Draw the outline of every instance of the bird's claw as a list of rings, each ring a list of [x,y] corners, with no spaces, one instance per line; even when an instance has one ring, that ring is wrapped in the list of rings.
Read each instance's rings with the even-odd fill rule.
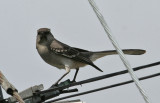
[[[51,88],[53,88],[58,87],[58,83],[56,83],[52,85]]]
[[[71,83],[75,83],[76,81],[77,80],[72,80]]]

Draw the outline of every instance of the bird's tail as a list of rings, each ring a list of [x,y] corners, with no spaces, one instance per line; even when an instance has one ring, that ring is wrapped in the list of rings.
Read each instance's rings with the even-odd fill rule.
[[[116,50],[112,50],[108,51],[103,51],[95,52],[91,52],[93,53],[91,57],[90,55],[90,59],[93,61],[94,61],[99,58],[109,55],[113,55],[118,53],[117,52]],[[125,50],[121,50],[125,53],[123,54],[134,55],[141,55],[145,53],[146,51],[145,50],[137,49],[123,49]]]
[[[91,66],[92,66],[96,69],[101,72],[103,72],[101,69],[94,64],[91,64]]]

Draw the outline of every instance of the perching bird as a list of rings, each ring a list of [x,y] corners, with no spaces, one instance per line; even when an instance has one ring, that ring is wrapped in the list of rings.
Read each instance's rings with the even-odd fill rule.
[[[40,28],[37,32],[37,34],[36,47],[39,54],[45,62],[60,69],[65,69],[66,71],[66,73],[54,84],[57,85],[60,81],[61,79],[67,75],[70,71],[70,69],[76,69],[76,72],[73,81],[75,81],[78,71],[80,67],[85,67],[83,66],[89,65],[93,67],[99,71],[103,72],[100,68],[96,66],[93,62],[94,61],[102,57],[109,55],[117,54],[117,52],[115,50],[105,51],[91,52],[93,51],[84,50],[79,48],[71,47],[55,39],[50,30],[51,29],[45,28]],[[145,53],[145,50],[137,49],[126,49],[122,51],[126,54],[133,55],[140,55]]]

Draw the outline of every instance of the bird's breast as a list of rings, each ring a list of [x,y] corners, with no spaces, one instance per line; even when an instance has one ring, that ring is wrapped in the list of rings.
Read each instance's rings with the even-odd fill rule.
[[[63,56],[56,54],[53,52],[49,52],[48,48],[46,47],[48,46],[38,45],[36,47],[39,54],[43,60],[47,63],[60,69],[64,69],[66,64],[67,65],[71,68],[69,69],[73,69],[85,66],[86,64],[76,61],[73,60],[69,58],[67,58]]]
[[[44,54],[48,52],[48,50],[47,46],[41,45],[36,45],[37,50],[39,53],[40,54]]]

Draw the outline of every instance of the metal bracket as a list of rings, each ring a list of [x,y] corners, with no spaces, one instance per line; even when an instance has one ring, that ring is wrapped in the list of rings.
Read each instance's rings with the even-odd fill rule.
[[[77,88],[74,89],[56,90],[43,93],[38,93],[45,88],[43,86],[41,83],[41,85],[37,85],[29,88],[19,93],[19,94],[25,102],[26,103],[37,103],[44,102],[44,101],[60,95],[61,94],[75,92],[79,91],[78,90]],[[48,89],[52,89],[54,88],[66,86],[71,84],[72,83],[69,79],[67,80],[63,82],[62,82],[56,86],[53,86]],[[12,97],[10,97],[6,99],[3,99],[3,101],[0,101],[0,103],[16,103],[16,101],[17,103],[16,98]]]

